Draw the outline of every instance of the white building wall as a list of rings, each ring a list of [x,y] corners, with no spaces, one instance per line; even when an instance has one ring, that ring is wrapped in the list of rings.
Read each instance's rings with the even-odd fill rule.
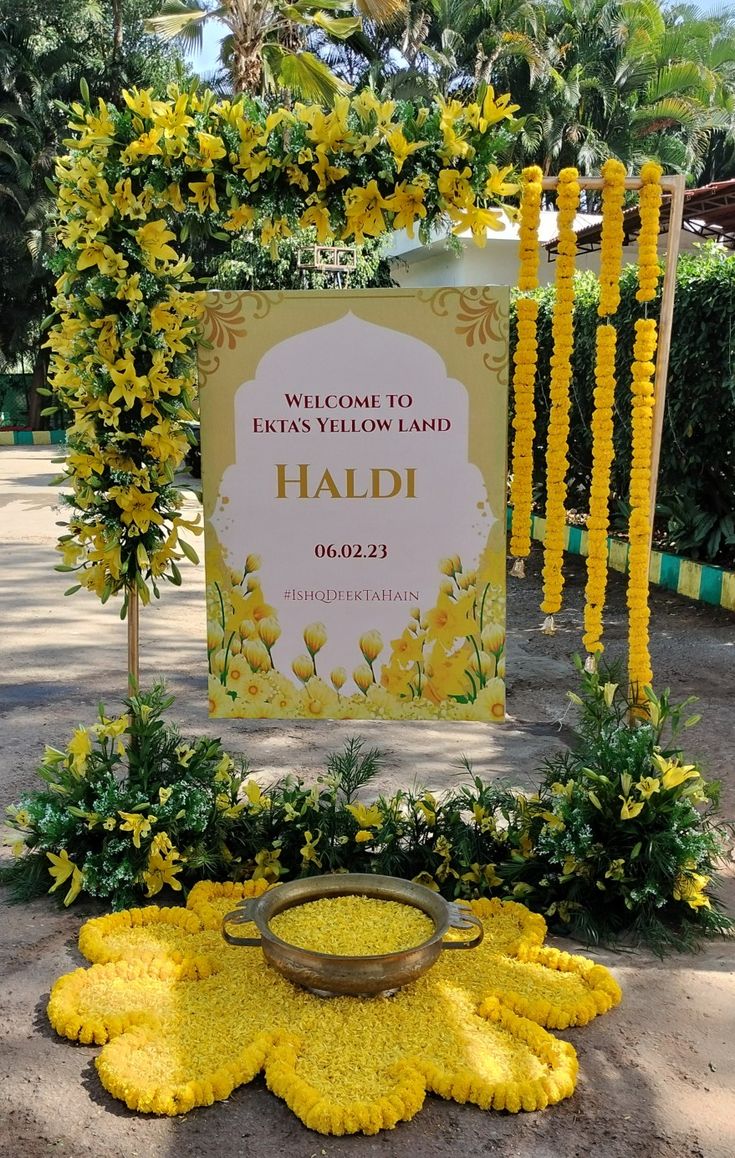
[[[451,248],[445,238],[438,238],[425,247],[416,240],[410,240],[404,232],[395,235],[389,256],[392,263],[392,275],[399,286],[407,288],[427,288],[441,286],[500,285],[515,287],[518,277],[518,227],[508,224],[502,232],[489,232],[485,248],[479,248],[469,234],[459,237],[460,251]],[[542,247],[539,264],[539,282],[542,286],[553,283],[557,264],[549,260],[546,250]],[[556,235],[556,216],[555,212],[543,211],[539,233],[542,245]],[[580,253],[577,257],[577,269],[599,271],[600,254],[599,250],[589,253]],[[681,231],[681,249],[690,250],[699,239],[689,231]],[[637,260],[637,245],[633,244],[624,248],[623,264],[635,264]],[[600,219],[587,215],[577,218],[577,229]],[[666,236],[659,242],[659,252],[663,257],[666,247]]]

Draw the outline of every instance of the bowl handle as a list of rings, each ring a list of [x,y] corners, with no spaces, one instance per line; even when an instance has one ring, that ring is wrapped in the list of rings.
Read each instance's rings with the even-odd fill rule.
[[[224,939],[233,946],[261,946],[262,942],[260,937],[239,937],[228,932],[227,924],[241,924],[252,923],[255,918],[255,911],[259,898],[250,897],[239,903],[236,909],[225,915],[223,919],[222,931]]]
[[[449,922],[451,928],[468,929],[474,925],[479,931],[471,940],[446,941],[441,942],[443,949],[471,949],[477,947],[482,941],[484,937],[484,926],[480,920],[468,907],[454,903],[448,903],[447,907],[449,911]]]

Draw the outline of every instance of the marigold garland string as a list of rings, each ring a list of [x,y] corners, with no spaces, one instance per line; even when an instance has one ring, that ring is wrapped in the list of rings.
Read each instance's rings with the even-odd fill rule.
[[[553,615],[561,608],[563,584],[563,555],[566,520],[566,478],[568,465],[569,408],[570,404],[569,391],[572,370],[574,289],[573,282],[577,244],[573,226],[579,203],[578,171],[573,168],[565,168],[559,174],[557,192],[557,229],[558,233],[556,291],[552,326],[553,346],[550,381],[551,408],[547,438],[546,465],[547,482],[546,529],[544,552],[542,609],[546,614],[543,630],[550,634],[554,631]]]
[[[52,990],[47,1013],[57,1033],[74,1041],[104,1046],[95,1062],[101,1082],[111,1094],[140,1112],[174,1115],[221,1100],[263,1071],[268,1085],[308,1127],[323,1134],[374,1133],[416,1116],[428,1091],[461,1102],[512,1112],[541,1109],[571,1095],[578,1067],[574,1048],[547,1031],[584,1025],[619,1002],[620,988],[606,969],[585,958],[543,946],[546,929],[543,919],[516,903],[482,899],[471,905],[486,927],[484,944],[470,953],[447,954],[419,980],[389,999],[319,998],[294,986],[265,964],[260,949],[229,948],[220,933],[223,916],[237,898],[262,894],[264,881],[241,884],[202,882],[191,891],[186,909],[134,909],[87,921],[80,934],[80,949],[93,965],[59,978]]]
[[[513,358],[514,364],[513,386],[514,402],[511,501],[513,512],[510,550],[515,559],[511,573],[522,578],[525,574],[523,560],[530,552],[534,426],[535,420],[534,391],[538,353],[537,342],[538,303],[532,298],[520,297],[517,302],[517,343]],[[520,210],[520,263],[518,285],[520,291],[531,292],[538,287],[539,244],[538,237],[542,191],[542,172],[538,166],[530,166],[522,172],[523,193]]]
[[[650,610],[648,600],[651,521],[650,516],[650,495],[653,416],[655,396],[653,380],[657,333],[655,319],[639,319],[635,325],[634,360],[632,366],[632,447],[630,493],[629,554],[629,574],[627,596],[629,615],[629,648],[628,665],[631,690],[637,699],[642,698],[644,688],[653,681],[649,649],[649,630]]]
[[[654,318],[637,320],[632,371],[632,445],[630,498],[628,606],[629,612],[629,649],[628,668],[631,693],[642,700],[644,688],[652,682],[648,627],[650,616],[648,600],[651,528],[650,502],[653,430],[655,357],[657,345],[657,324]],[[636,297],[645,304],[655,298],[660,273],[657,252],[661,198],[661,166],[649,161],[641,170],[639,257],[639,286]]]
[[[609,524],[610,469],[614,456],[613,433],[613,412],[616,386],[615,369],[617,332],[613,324],[599,324],[596,333],[595,387],[592,421],[592,452],[593,462],[590,495],[590,508],[587,521],[588,537],[587,580],[585,592],[583,644],[590,655],[586,667],[594,669],[595,655],[602,652],[603,615],[607,582],[607,544]],[[616,313],[620,302],[619,280],[621,271],[624,239],[623,212],[626,170],[622,163],[612,158],[603,164],[602,222],[599,317],[608,318]]]

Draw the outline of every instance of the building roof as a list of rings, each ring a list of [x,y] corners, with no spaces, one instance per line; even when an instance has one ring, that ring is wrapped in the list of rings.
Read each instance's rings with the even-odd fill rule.
[[[685,191],[683,223],[681,228],[702,238],[715,238],[728,247],[735,250],[735,180],[729,180]],[[579,252],[593,252],[600,249],[602,225],[600,221],[577,230],[577,246]],[[640,228],[640,217],[638,204],[625,211],[623,221],[626,245],[630,244],[638,235]],[[661,208],[660,233],[665,235],[669,228],[670,198],[664,197]],[[557,252],[558,236],[545,243],[550,258]]]

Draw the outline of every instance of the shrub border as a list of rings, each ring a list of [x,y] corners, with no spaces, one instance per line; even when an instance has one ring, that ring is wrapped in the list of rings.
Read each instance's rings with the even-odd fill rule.
[[[651,583],[691,599],[735,611],[735,571],[731,571],[709,564],[703,564],[669,553],[652,550],[649,571],[649,579]],[[564,536],[564,549],[575,555],[586,557],[588,553],[588,531],[582,527],[566,525]],[[621,573],[627,573],[628,567],[629,543],[608,536],[608,566]],[[544,543],[546,530],[546,521],[542,516],[532,515],[531,538]],[[507,524],[511,524],[512,510],[508,507]]]

